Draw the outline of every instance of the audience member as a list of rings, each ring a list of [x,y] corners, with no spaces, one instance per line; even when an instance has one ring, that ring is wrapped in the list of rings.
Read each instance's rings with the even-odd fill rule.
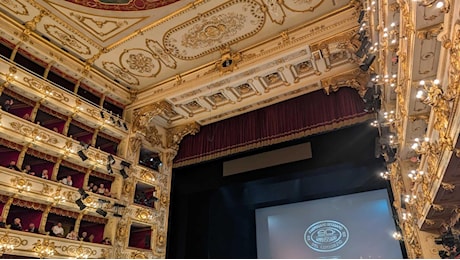
[[[0,216],[0,228],[5,228],[6,226],[6,224],[3,218],[3,216]]]
[[[66,176],[68,177],[62,179],[61,182],[62,183],[69,186],[72,186],[73,182],[72,183],[72,179],[70,175]]]
[[[96,185],[95,184],[92,188],[92,192],[95,193],[99,192],[98,191],[98,186]]]
[[[11,223],[10,229],[22,231],[21,219],[19,218],[15,218],[12,224]]]
[[[63,223],[59,222],[54,226],[52,227],[51,231],[51,235],[59,237],[64,237],[64,230],[62,226],[62,224]]]
[[[30,121],[31,117],[30,119],[30,115],[31,114],[28,113],[24,114],[23,119]]]
[[[107,237],[105,237],[102,241],[101,243],[105,245],[111,245],[111,242],[109,238]]]
[[[105,188],[103,183],[102,182],[99,186],[98,190],[97,188],[97,193],[103,195],[105,191]]]
[[[57,127],[53,127],[52,130],[58,133],[59,133],[59,129]]]
[[[95,237],[93,234],[90,234],[88,238],[89,243],[90,242],[93,242]]]
[[[10,161],[9,166],[8,164],[7,168],[12,169],[17,171],[21,171],[20,170],[16,165],[16,161]]]
[[[88,191],[92,191],[92,189],[94,185],[94,183],[93,182],[89,183],[89,184],[86,189]]]
[[[74,240],[78,240],[78,236],[76,232],[73,230],[72,230],[67,234],[66,238],[69,239]]]
[[[30,165],[28,164],[26,165],[25,166],[23,170],[23,172],[28,174],[33,175],[35,176],[35,172],[33,171],[32,170]]]
[[[36,228],[34,223],[30,223],[28,229],[25,231],[33,233],[38,233],[38,228]]]
[[[4,111],[8,112],[10,108],[14,103],[15,102],[11,99],[7,100],[6,100],[3,105],[2,108]]]
[[[87,232],[83,231],[85,232],[82,232],[80,238],[79,237],[80,241],[90,242],[89,241],[89,240]]]
[[[49,178],[48,174],[48,170],[47,169],[43,169],[42,171],[41,178],[48,180]]]
[[[103,195],[106,196],[111,197],[111,193],[109,189],[107,188],[106,187]]]

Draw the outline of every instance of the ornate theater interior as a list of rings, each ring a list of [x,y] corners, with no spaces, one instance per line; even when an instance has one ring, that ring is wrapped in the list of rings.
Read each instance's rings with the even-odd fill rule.
[[[48,0],[0,0],[0,212],[0,253],[3,258],[257,258],[254,212],[256,208],[387,188],[394,222],[394,232],[388,234],[400,245],[404,258],[453,258],[460,243],[458,227],[460,194],[455,190],[460,181],[459,107],[460,55],[460,2],[450,0]],[[256,156],[279,150],[283,151],[268,161]]]

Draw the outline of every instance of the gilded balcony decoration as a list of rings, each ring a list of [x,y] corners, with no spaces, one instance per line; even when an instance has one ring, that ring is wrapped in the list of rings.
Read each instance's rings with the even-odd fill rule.
[[[56,252],[56,247],[54,242],[49,240],[50,239],[46,238],[42,240],[38,239],[33,245],[32,251],[36,253],[40,258],[47,258],[54,255]]]
[[[97,254],[96,250],[91,249],[93,248],[83,246],[81,243],[80,245],[76,246],[75,245],[63,246],[62,248],[62,252],[65,254],[78,259],[86,259]]]
[[[23,192],[24,191],[30,191],[31,187],[32,187],[32,183],[26,179],[21,177],[15,177],[10,179],[12,186],[17,188],[19,193]]]
[[[0,236],[0,256],[7,253],[11,253],[16,248],[22,245],[23,246],[27,245],[27,241],[20,238],[16,236],[10,236],[7,232]]]

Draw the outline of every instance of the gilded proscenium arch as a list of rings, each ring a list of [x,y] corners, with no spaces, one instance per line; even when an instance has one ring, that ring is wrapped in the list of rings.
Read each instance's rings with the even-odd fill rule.
[[[135,110],[133,113],[134,120],[133,121],[133,132],[139,132],[145,135],[146,135],[147,131],[149,127],[148,125],[151,119],[156,116],[160,114],[169,107],[170,107],[170,105],[167,101],[163,100],[164,101],[157,102],[143,107]]]
[[[195,122],[184,125],[180,125],[172,128],[167,129],[166,142],[166,147],[175,150],[179,150],[179,144],[183,138],[185,136],[189,134],[194,135],[199,132],[200,128],[199,124]]]
[[[367,84],[370,79],[369,73],[363,72],[359,69],[356,69],[349,72],[331,77],[321,80],[322,87],[328,96],[331,92],[336,92],[342,87],[349,87],[357,90],[360,96],[363,98],[367,88]]]

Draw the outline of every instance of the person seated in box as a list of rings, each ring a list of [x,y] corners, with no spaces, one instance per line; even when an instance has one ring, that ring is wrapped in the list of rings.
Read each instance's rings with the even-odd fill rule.
[[[60,222],[59,221],[56,225],[51,228],[51,235],[59,237],[64,237],[64,230],[62,226],[62,223]]]
[[[22,227],[21,220],[20,218],[15,218],[13,222],[10,226],[10,229],[22,231]]]
[[[16,165],[16,161],[12,160],[14,161],[10,161],[9,166],[8,164],[7,168],[12,169],[17,171],[21,171]]]
[[[41,178],[48,180],[49,178],[48,174],[48,170],[47,169],[43,169],[42,171]]]
[[[72,186],[73,182],[72,183],[72,179],[70,175],[66,176],[68,177],[62,179],[61,182],[62,183],[69,186]]]
[[[38,233],[38,228],[36,228],[34,223],[30,223],[28,229],[25,231],[33,233]]]

